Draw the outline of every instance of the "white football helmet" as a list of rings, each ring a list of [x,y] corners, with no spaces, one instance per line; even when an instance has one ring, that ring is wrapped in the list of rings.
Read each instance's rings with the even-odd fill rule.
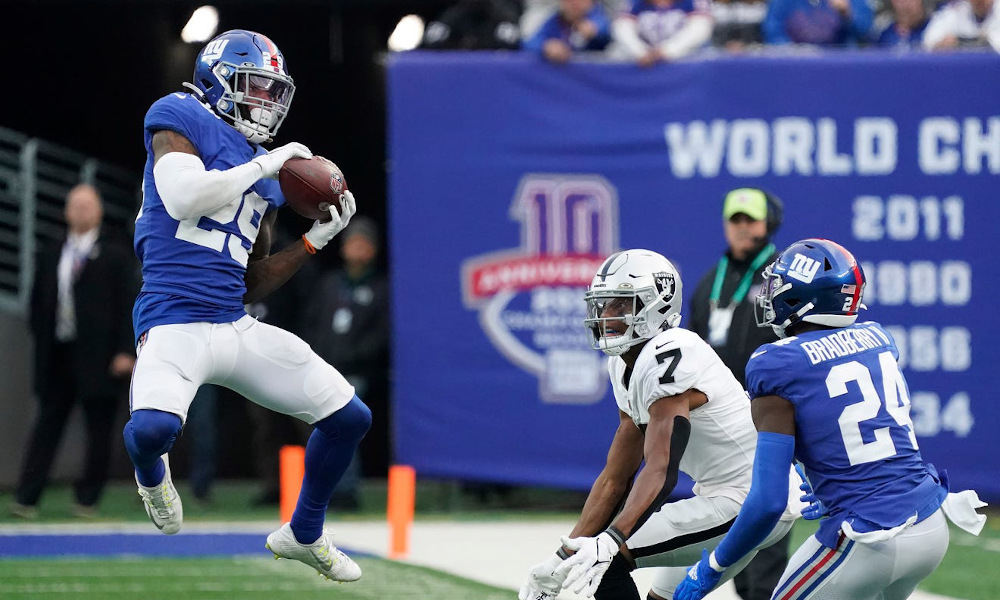
[[[607,258],[599,269],[585,295],[588,313],[585,323],[594,336],[594,347],[611,356],[621,355],[630,347],[648,340],[664,330],[679,325],[681,319],[682,289],[681,279],[674,265],[660,254],[648,250],[635,249],[619,252]]]

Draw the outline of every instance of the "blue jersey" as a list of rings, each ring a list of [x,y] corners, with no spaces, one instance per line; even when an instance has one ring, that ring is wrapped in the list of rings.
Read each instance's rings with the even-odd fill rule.
[[[929,20],[925,20],[915,28],[902,33],[895,22],[892,23],[885,28],[877,39],[877,45],[884,47],[891,47],[915,49],[918,50],[922,48],[922,43],[923,35]]]
[[[154,183],[152,137],[159,129],[180,133],[193,144],[207,170],[225,170],[243,164],[266,151],[257,144],[253,144],[191,94],[175,93],[161,98],[152,105],[145,116],[144,138],[147,155],[144,173],[142,206],[136,219],[134,241],[135,251],[142,265],[143,286],[133,311],[134,330],[137,337],[157,325],[197,322],[223,323],[237,320],[245,314],[242,300],[246,290],[244,278],[249,255],[264,215],[285,203],[276,180],[261,179],[226,206],[209,215],[178,222],[167,213]]]
[[[551,39],[559,39],[566,43],[574,51],[600,51],[605,49],[610,42],[610,22],[600,5],[595,5],[585,17],[596,26],[598,34],[586,41],[558,12],[547,19],[533,36],[523,42],[524,49],[541,53],[546,42]]]
[[[685,24],[689,15],[694,14],[700,14],[711,15],[711,5],[709,0],[678,0],[668,7],[658,6],[646,0],[635,0],[630,12],[637,20],[637,27],[640,35],[648,44],[657,45],[671,38],[681,30]]]
[[[864,532],[897,527],[915,515],[918,521],[936,512],[947,492],[920,455],[909,415],[908,387],[897,365],[898,351],[890,334],[873,321],[834,330],[813,331],[761,346],[750,358],[746,369],[748,392],[752,399],[775,394],[794,404],[796,432],[795,457],[802,464],[818,498],[829,509],[829,517],[823,520],[816,535],[821,543],[835,548],[842,522],[847,521],[855,531]]]

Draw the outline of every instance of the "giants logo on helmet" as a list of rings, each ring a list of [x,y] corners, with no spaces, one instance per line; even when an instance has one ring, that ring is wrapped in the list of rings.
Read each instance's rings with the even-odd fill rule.
[[[529,174],[520,182],[510,209],[510,218],[521,225],[521,246],[465,259],[462,265],[463,302],[467,308],[479,311],[481,326],[493,345],[513,364],[539,378],[539,397],[550,403],[590,404],[599,401],[606,393],[607,381],[602,356],[591,349],[591,341],[583,325],[587,307],[582,296],[607,256],[618,250],[617,192],[604,177],[588,175]]]
[[[217,39],[209,42],[205,47],[202,54],[202,62],[208,64],[221,58],[225,48],[230,41],[227,39]]]
[[[820,262],[805,256],[797,252],[794,256],[786,276],[808,284],[812,282],[820,267]]]

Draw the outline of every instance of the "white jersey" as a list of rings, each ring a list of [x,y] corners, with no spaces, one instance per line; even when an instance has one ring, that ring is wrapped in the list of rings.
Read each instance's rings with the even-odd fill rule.
[[[643,430],[649,421],[649,407],[654,401],[693,389],[703,392],[709,401],[690,412],[690,437],[679,468],[695,481],[694,494],[702,496],[725,496],[742,504],[750,488],[757,433],[752,421],[749,398],[737,380],[711,347],[695,333],[682,328],[670,328],[649,340],[639,355],[628,382],[624,380],[626,364],[620,357],[610,358],[608,367],[617,404]]]

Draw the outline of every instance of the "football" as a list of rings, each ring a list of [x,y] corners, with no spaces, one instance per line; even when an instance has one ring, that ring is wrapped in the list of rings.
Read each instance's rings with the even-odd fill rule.
[[[314,156],[310,159],[294,158],[284,163],[278,174],[278,181],[282,192],[289,206],[296,212],[306,218],[324,221],[330,220],[329,206],[335,206],[338,213],[342,212],[341,201],[342,195],[348,189],[342,171],[332,162],[320,156]]]

